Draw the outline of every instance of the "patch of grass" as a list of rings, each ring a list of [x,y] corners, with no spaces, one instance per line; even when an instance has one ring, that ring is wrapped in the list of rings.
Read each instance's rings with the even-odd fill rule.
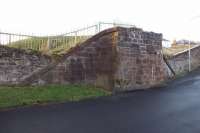
[[[163,48],[163,54],[167,57],[171,57],[176,54],[180,52],[184,52],[182,51],[187,50],[189,49],[189,45],[185,45],[187,44],[183,45],[175,45],[171,47],[167,48]],[[191,45],[191,48],[195,47],[197,45]]]
[[[12,42],[12,43],[7,46],[21,49],[30,49],[34,50],[39,51],[50,54],[59,54],[65,52],[71,48],[72,47],[73,47],[78,43],[80,43],[84,41],[90,37],[90,36],[56,36],[55,37],[31,37],[27,38]],[[47,47],[48,43],[49,43],[49,50]],[[48,42],[48,38],[49,38],[49,40]],[[76,43],[75,41],[76,39]]]
[[[28,38],[20,40],[13,42],[7,46],[11,47],[23,49],[29,49],[36,50],[38,51],[43,45],[47,45],[47,40],[49,39],[46,37],[40,37],[42,38],[37,37],[39,38],[33,37],[29,38]]]
[[[48,86],[37,86],[17,87],[19,86],[13,87],[8,87],[4,86],[0,87],[0,108],[5,108],[19,106],[29,105],[45,103],[51,102],[55,102],[74,101],[78,101],[83,99],[92,98],[109,95],[111,93],[101,89],[83,85],[50,85]]]

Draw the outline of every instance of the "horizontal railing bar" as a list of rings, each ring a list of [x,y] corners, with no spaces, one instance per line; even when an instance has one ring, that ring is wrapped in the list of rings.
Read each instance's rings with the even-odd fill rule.
[[[50,35],[44,36],[36,36],[23,34],[11,33],[4,32],[0,32],[0,34],[13,35],[18,36],[31,37],[35,37],[39,38],[44,37],[61,37],[66,35],[69,34],[75,33],[81,31],[86,30],[90,28],[92,28],[98,26],[98,24],[102,25],[100,24],[110,24],[115,25],[130,26],[134,26],[135,28],[135,25],[128,24],[116,23],[112,23],[100,22],[97,24],[83,28],[73,31],[59,35],[49,36]]]
[[[75,33],[79,32],[80,31],[86,30],[97,26],[98,25],[93,25],[91,26],[90,26],[80,29],[70,32],[63,34],[59,35],[62,36],[64,36],[68,34]]]
[[[118,25],[127,26],[131,26],[135,27],[135,25],[128,24],[116,23],[110,23],[100,22],[100,24],[107,24]]]
[[[53,34],[55,35],[50,34],[46,36],[37,36],[33,34],[27,35],[19,33],[14,33],[0,32],[0,45],[11,45],[9,46],[14,47],[21,49],[30,49],[47,52],[50,53],[62,53],[62,50],[65,51],[71,48],[72,47],[74,47],[84,41],[88,38],[100,32],[105,29],[106,26],[107,28],[106,24],[107,24],[111,25],[107,27],[124,26],[128,26],[135,27],[134,25],[124,24],[114,23],[110,23],[100,22],[96,24],[86,27],[79,29],[63,34],[57,34],[59,35]],[[48,50],[48,51],[45,50],[49,49]],[[14,44],[12,45],[9,44]],[[2,36],[2,40],[1,38]]]
[[[34,36],[21,34],[11,33],[4,32],[0,32],[0,34],[9,35],[19,36],[28,37],[34,37],[39,38],[41,36]]]

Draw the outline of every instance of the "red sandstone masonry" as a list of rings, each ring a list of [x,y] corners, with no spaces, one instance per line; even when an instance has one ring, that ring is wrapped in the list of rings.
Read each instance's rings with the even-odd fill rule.
[[[134,28],[130,29],[122,28],[118,28],[110,29],[102,32],[91,38],[65,55],[62,61],[58,64],[56,68],[50,71],[43,76],[40,80],[44,82],[57,84],[60,83],[64,84],[75,83],[83,83],[90,84],[106,88],[107,89],[120,91],[138,89],[148,88],[152,86],[156,85],[166,79],[164,64],[161,51],[162,34],[151,33],[145,32],[140,29]]]
[[[75,83],[81,83],[92,84],[98,86],[99,86],[112,90],[114,84],[113,83],[114,79],[113,78],[115,58],[115,55],[113,55],[113,39],[112,35],[116,32],[116,29],[110,29],[96,35],[77,47],[71,50],[70,52],[63,56],[62,60],[55,68],[44,75],[40,80],[46,82],[56,84],[60,83],[64,84]]]
[[[44,55],[40,54],[42,53],[36,52],[25,50],[27,51],[14,48],[10,48],[5,46],[0,45],[0,84],[6,84],[10,85],[15,84],[20,84],[24,79],[28,77],[34,73],[43,69],[50,64],[51,64],[52,60],[50,56]]]
[[[121,31],[119,31],[118,38],[117,50],[119,61],[118,68],[115,74],[115,79],[125,84],[123,85],[119,85],[119,83],[115,84],[115,88],[126,90],[141,89],[148,88],[157,85],[161,82],[166,79],[164,64],[161,51],[162,38],[162,34],[151,33],[142,31],[142,29],[133,28],[131,29],[121,29]]]
[[[52,63],[52,61],[48,62],[51,64],[45,64],[46,66],[42,68],[33,74],[29,70],[29,76],[23,80],[24,83],[33,84],[69,84],[74,83],[91,84],[97,86],[99,86],[112,91],[123,91],[128,90],[148,88],[158,84],[163,81],[166,77],[164,68],[164,64],[161,52],[162,35],[150,32],[145,32],[141,29],[133,28],[128,29],[119,27],[116,28],[108,29],[92,37],[84,42],[78,46],[69,50],[69,52],[64,55],[59,62]]]

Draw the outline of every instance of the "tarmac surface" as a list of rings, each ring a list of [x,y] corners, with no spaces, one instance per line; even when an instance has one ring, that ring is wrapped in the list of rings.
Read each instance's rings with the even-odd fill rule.
[[[200,70],[197,70],[184,77],[171,82],[165,87],[133,92],[118,94],[112,96],[95,99],[86,100],[79,102],[71,102],[51,105],[20,108],[4,111],[0,111],[0,133],[200,133]]]

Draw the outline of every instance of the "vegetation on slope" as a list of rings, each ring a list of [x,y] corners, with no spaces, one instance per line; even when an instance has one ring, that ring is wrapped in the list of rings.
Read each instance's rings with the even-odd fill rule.
[[[189,45],[173,45],[172,47],[166,48],[163,47],[163,53],[166,57],[170,58],[168,57],[171,57],[176,54],[180,52],[184,52],[182,51],[187,50],[189,49]],[[191,48],[195,47],[197,45],[191,45]]]
[[[78,101],[83,99],[92,98],[109,95],[110,93],[104,90],[97,88],[89,86],[79,85],[50,85],[48,86],[36,86],[16,87],[6,87],[4,86],[0,87],[0,108],[4,108],[11,107],[29,105],[45,103],[51,102],[55,102],[74,101]]]
[[[56,36],[54,37],[35,37],[27,38],[12,42],[12,43],[7,46],[16,48],[25,49],[30,49],[34,50],[39,51],[50,54],[60,54],[67,51],[68,50],[73,47],[77,44],[84,41],[85,40],[91,36],[60,36]]]

